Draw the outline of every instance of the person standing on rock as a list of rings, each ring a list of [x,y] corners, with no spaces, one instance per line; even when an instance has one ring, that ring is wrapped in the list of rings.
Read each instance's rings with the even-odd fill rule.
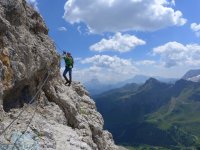
[[[63,58],[65,62],[65,69],[63,73],[63,77],[65,78],[66,82],[65,84],[67,85],[67,83],[69,87],[70,86],[72,81],[72,70],[74,62],[73,58],[69,52],[68,53],[64,52],[63,51],[64,57]],[[69,71],[69,81],[66,75]]]

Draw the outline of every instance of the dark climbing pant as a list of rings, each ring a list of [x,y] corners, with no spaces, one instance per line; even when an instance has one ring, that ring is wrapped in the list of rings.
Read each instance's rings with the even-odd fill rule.
[[[66,67],[65,68],[65,69],[63,73],[63,77],[65,78],[66,82],[69,82],[67,83],[71,84],[72,78],[72,68]],[[69,81],[66,75],[69,71]]]

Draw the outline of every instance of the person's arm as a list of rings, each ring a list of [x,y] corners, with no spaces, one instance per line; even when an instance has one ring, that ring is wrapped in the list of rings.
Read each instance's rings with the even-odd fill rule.
[[[66,52],[63,51],[62,55],[60,55],[62,60],[63,58],[65,61],[66,56]]]

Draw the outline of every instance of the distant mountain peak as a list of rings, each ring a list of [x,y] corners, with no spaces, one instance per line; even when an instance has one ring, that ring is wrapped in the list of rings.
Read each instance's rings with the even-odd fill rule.
[[[189,70],[182,78],[182,79],[195,82],[199,82],[200,80],[200,69],[195,69],[197,70]]]
[[[152,84],[159,83],[161,82],[156,79],[152,77],[148,79],[145,83],[146,84]]]
[[[147,91],[151,89],[153,90],[157,90],[164,89],[172,85],[169,83],[160,82],[160,81],[156,79],[151,77],[152,78],[150,78],[142,85],[140,89],[143,90]]]
[[[160,87],[160,86],[162,83],[156,79],[151,77],[151,78],[148,79],[141,87],[141,89],[145,90],[143,89],[147,90],[152,89],[155,87]],[[163,82],[163,84],[164,84],[164,83]]]

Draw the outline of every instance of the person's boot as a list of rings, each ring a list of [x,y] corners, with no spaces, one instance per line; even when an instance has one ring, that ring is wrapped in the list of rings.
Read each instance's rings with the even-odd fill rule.
[[[69,80],[67,78],[65,84],[66,86],[69,82]]]
[[[71,81],[69,81],[68,84],[69,87],[71,85]]]

